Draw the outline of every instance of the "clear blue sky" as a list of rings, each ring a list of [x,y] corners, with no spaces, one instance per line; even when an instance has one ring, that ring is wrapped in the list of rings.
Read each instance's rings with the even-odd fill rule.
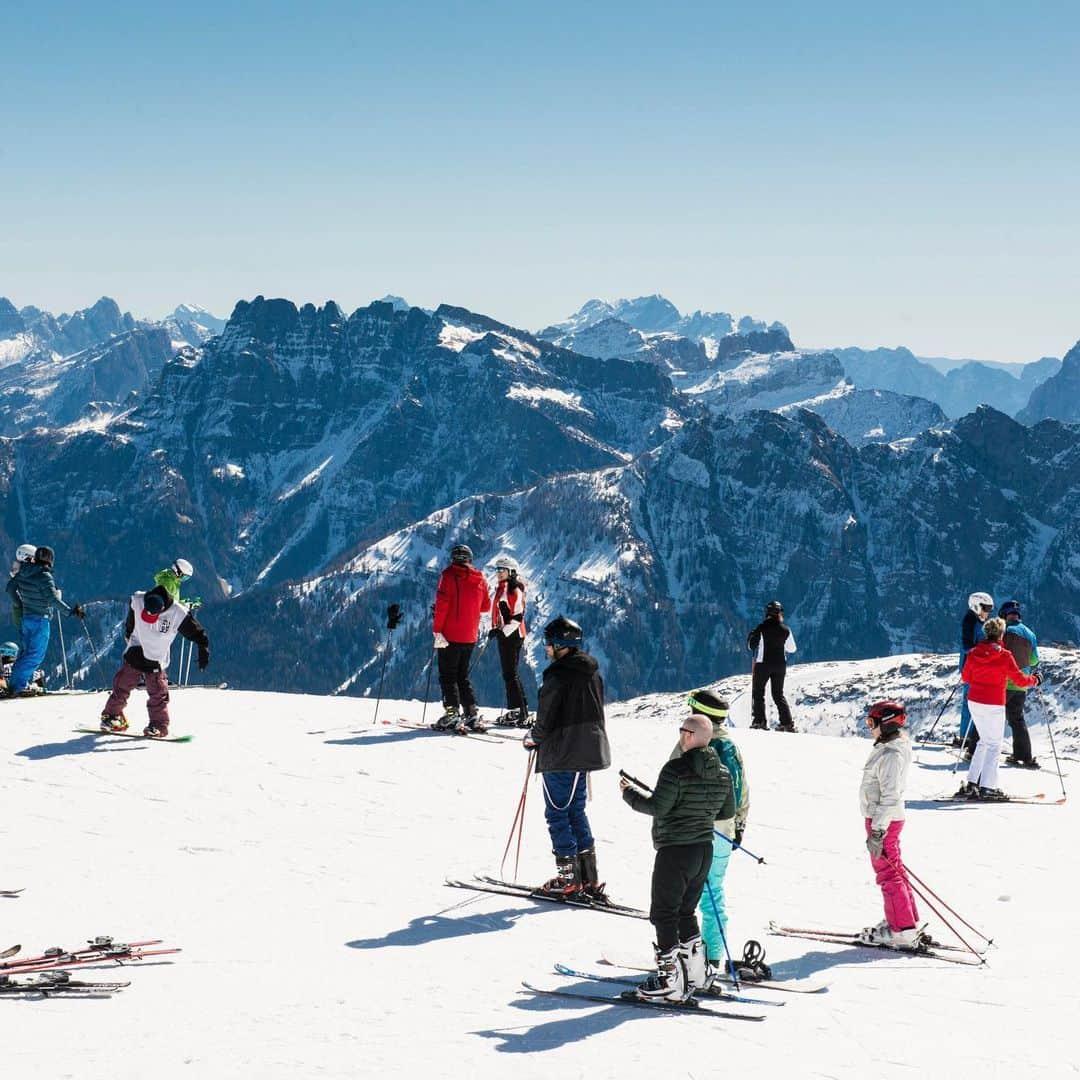
[[[803,346],[906,344],[924,354],[1022,360],[1064,352],[1080,335],[1080,11],[1077,4],[863,3],[317,4],[30,4],[5,5],[0,92],[0,295],[59,311],[84,306],[106,293],[137,314],[160,315],[180,301],[195,301],[226,315],[236,299],[261,293],[352,308],[391,291],[425,307],[451,301],[532,329],[562,317],[588,298],[662,292],[684,310],[702,307],[783,320]]]

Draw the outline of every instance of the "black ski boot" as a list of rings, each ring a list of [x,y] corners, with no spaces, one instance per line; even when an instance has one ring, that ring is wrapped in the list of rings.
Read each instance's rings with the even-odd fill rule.
[[[452,705],[448,705],[444,714],[432,726],[434,730],[446,732],[452,732],[456,730],[461,719],[461,715],[457,706]]]
[[[604,883],[599,882],[598,875],[595,848],[590,848],[577,854],[579,880],[582,894],[586,896],[595,903],[602,904],[609,902]]]
[[[536,891],[549,896],[571,897],[580,892],[581,888],[581,881],[578,869],[578,860],[576,856],[556,856],[557,873]]]
[[[483,721],[478,712],[474,710],[473,712],[468,713],[459,722],[456,728],[457,734],[480,733],[485,733],[488,729],[488,725]]]
[[[1002,790],[985,787],[978,787],[978,797],[980,801],[997,802],[1005,802],[1009,801],[1009,797]]]

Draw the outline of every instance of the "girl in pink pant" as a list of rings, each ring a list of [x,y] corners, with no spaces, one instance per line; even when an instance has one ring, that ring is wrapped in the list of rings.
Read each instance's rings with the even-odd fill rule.
[[[866,844],[884,901],[885,920],[876,926],[865,928],[859,936],[862,943],[911,950],[919,949],[918,913],[914,897],[904,870],[900,846],[900,833],[904,824],[904,792],[912,755],[910,742],[905,730],[906,716],[903,704],[895,701],[880,701],[871,706],[866,722],[874,734],[874,746],[864,767],[860,793],[860,804],[865,823]]]

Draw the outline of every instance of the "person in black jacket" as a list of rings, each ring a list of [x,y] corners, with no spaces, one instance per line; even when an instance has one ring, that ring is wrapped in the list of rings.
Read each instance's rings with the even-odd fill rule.
[[[652,881],[652,897],[649,917],[654,926],[657,971],[637,988],[639,998],[684,1001],[707,982],[707,962],[696,911],[712,862],[715,820],[735,816],[735,803],[731,776],[710,744],[713,730],[711,719],[696,712],[682,722],[678,731],[682,755],[665,763],[651,796],[638,791],[626,777],[619,779],[623,799],[635,810],[653,816],[652,837],[656,852]]]
[[[588,772],[609,768],[612,759],[605,727],[603,682],[596,659],[583,651],[584,641],[582,627],[561,615],[544,627],[545,650],[552,663],[545,669],[539,693],[536,722],[523,738],[525,748],[536,751],[536,772],[541,774],[547,822],[556,863],[557,874],[542,886],[544,892],[568,896],[581,892],[601,901],[605,899],[603,886],[598,880],[594,840],[585,810],[588,790]]]
[[[789,707],[783,691],[787,665],[787,654],[797,651],[793,634],[784,624],[783,605],[774,599],[766,607],[764,621],[751,631],[747,639],[747,647],[754,655],[752,670],[752,728],[763,729],[767,728],[764,697],[766,684],[771,683],[771,695],[777,709],[779,718],[778,730],[792,732],[796,731]]]

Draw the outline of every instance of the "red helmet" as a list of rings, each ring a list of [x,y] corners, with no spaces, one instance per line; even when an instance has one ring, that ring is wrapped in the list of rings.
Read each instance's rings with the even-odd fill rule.
[[[870,707],[867,717],[867,726],[874,726],[892,724],[895,728],[906,725],[906,712],[903,703],[893,700],[883,700],[875,703]]]

